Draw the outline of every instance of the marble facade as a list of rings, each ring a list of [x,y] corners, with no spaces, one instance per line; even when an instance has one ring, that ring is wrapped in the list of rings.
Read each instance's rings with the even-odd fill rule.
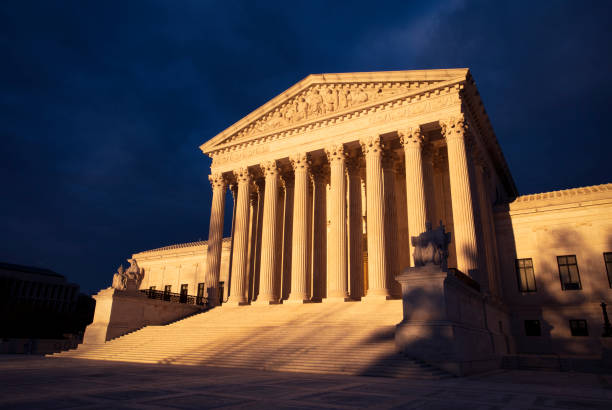
[[[499,364],[500,355],[517,353],[600,354],[601,302],[612,300],[612,277],[604,258],[612,254],[612,184],[525,196],[519,195],[473,80],[468,69],[310,75],[199,147],[212,161],[210,178],[213,194],[208,241],[173,246],[132,255],[146,272],[141,289],[171,285],[174,293],[184,283],[194,296],[202,283],[211,302],[219,301],[219,283],[223,284],[222,300],[233,306],[358,301],[366,303],[406,297],[396,279],[405,268],[414,266],[411,238],[424,232],[427,220],[436,226],[441,222],[451,234],[448,265],[456,276],[443,274],[403,277],[405,288],[432,295],[429,299],[412,299],[404,316],[403,339],[421,343],[414,357],[427,353],[432,340],[418,341],[429,332],[424,327],[445,320],[456,335],[458,326],[477,335],[454,339],[466,348],[456,354],[457,374],[476,371],[483,348],[470,353],[472,364],[465,366],[466,351],[487,344],[487,369]],[[575,255],[582,284],[579,289],[566,289],[559,285],[560,270],[556,256]],[[517,261],[531,259],[536,288],[525,291],[517,281]],[[587,321],[588,337],[573,337],[568,324],[579,319]],[[542,327],[540,335],[527,334],[526,323],[537,321]],[[226,217],[231,219],[232,239],[222,237]],[[226,216],[226,198],[233,198],[233,213]],[[464,284],[475,282],[479,291]]]
[[[220,275],[219,266],[226,189],[236,196],[229,304],[293,302],[389,299],[398,296],[399,287],[394,278],[411,260],[412,250],[409,238],[425,230],[426,221],[442,221],[453,234],[451,265],[482,282],[483,288],[490,289],[485,265],[487,251],[477,243],[495,235],[490,219],[481,217],[480,207],[490,209],[494,200],[516,197],[517,192],[468,69],[311,75],[201,146],[201,150],[213,159],[210,178],[213,189],[213,203],[208,244],[207,289],[210,295],[215,294]],[[250,275],[254,263],[259,269]]]

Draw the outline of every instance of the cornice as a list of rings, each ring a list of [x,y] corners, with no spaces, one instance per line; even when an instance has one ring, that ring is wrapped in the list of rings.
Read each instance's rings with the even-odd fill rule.
[[[550,206],[568,204],[580,202],[607,200],[612,200],[612,183],[561,190],[525,195],[517,197],[513,202],[496,206],[496,212],[523,210],[533,208],[540,208]]]
[[[466,86],[462,92],[462,100],[467,110],[469,123],[474,127],[480,137],[485,149],[491,160],[490,166],[494,167],[500,177],[504,177],[502,181],[511,198],[518,197],[518,190],[500,146],[497,138],[481,98],[471,74],[469,74],[466,82]]]
[[[430,97],[457,97],[457,105],[459,101],[459,92],[463,87],[463,80],[457,78],[456,80],[440,83],[434,86],[380,100],[370,105],[335,113],[329,116],[325,116],[304,124],[298,124],[294,127],[282,128],[267,134],[257,135],[251,138],[215,147],[207,153],[213,160],[213,166],[216,162],[215,158],[243,150],[248,148],[252,155],[264,149],[267,143],[284,139],[308,130],[319,129],[326,126],[361,117],[373,113],[378,114],[399,106],[415,106],[415,111],[422,110],[414,104],[427,103]]]
[[[208,247],[207,241],[196,241],[194,242],[175,244],[150,250],[143,251],[133,254],[132,258],[149,258],[161,255],[165,255],[165,256],[174,254],[178,252],[186,252],[193,248],[200,248],[204,249]],[[231,238],[222,238],[223,245],[231,243]]]
[[[327,86],[355,84],[363,86],[367,84],[384,84],[398,86],[402,84],[410,86],[410,83],[417,83],[421,84],[420,88],[414,90],[416,95],[437,88],[445,83],[450,83],[465,79],[468,74],[468,69],[450,69],[448,70],[424,70],[385,72],[327,74],[310,75],[287,90],[269,101],[219,134],[200,146],[203,153],[209,154],[220,149],[236,145],[235,134],[242,132],[248,127],[265,117],[299,94],[316,85]],[[319,116],[311,121],[306,120],[292,125],[258,133],[247,138],[241,139],[240,145],[265,136],[271,132],[273,134],[306,127],[357,111],[361,111],[364,106],[354,107],[344,110],[340,110],[328,115]],[[366,107],[379,105],[384,100],[379,100],[374,104],[365,104]],[[234,139],[230,142],[226,142],[230,138]]]

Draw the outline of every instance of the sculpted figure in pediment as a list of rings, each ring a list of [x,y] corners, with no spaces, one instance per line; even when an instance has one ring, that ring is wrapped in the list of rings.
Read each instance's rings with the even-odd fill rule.
[[[323,109],[323,99],[320,94],[318,90],[314,89],[309,91],[306,96],[306,100],[308,111],[308,115],[318,115],[322,113]]]
[[[336,92],[333,88],[327,87],[323,89],[323,96],[325,111],[327,113],[333,112],[337,110],[338,104],[338,97]]]
[[[364,103],[368,101],[368,94],[363,90],[364,89],[360,87],[358,88],[357,88],[352,96],[351,101],[352,104],[360,104]]]

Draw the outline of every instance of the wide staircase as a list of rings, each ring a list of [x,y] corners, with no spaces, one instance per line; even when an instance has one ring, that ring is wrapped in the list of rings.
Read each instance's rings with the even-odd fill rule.
[[[264,306],[224,306],[163,326],[149,326],[100,345],[80,345],[78,349],[52,355],[58,357],[147,363],[245,368],[280,371],[440,379],[453,376],[445,372],[396,353],[394,343],[395,325],[402,320],[402,301],[367,302],[291,304]]]

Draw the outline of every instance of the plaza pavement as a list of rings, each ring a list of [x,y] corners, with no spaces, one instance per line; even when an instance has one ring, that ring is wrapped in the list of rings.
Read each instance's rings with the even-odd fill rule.
[[[612,409],[612,375],[605,375],[565,372],[529,371],[498,371],[478,376],[440,380],[419,380],[272,372],[230,368],[154,365],[5,355],[0,357],[0,409],[65,409],[72,408],[95,409],[197,409],[201,408],[262,409],[352,408],[407,409]]]

